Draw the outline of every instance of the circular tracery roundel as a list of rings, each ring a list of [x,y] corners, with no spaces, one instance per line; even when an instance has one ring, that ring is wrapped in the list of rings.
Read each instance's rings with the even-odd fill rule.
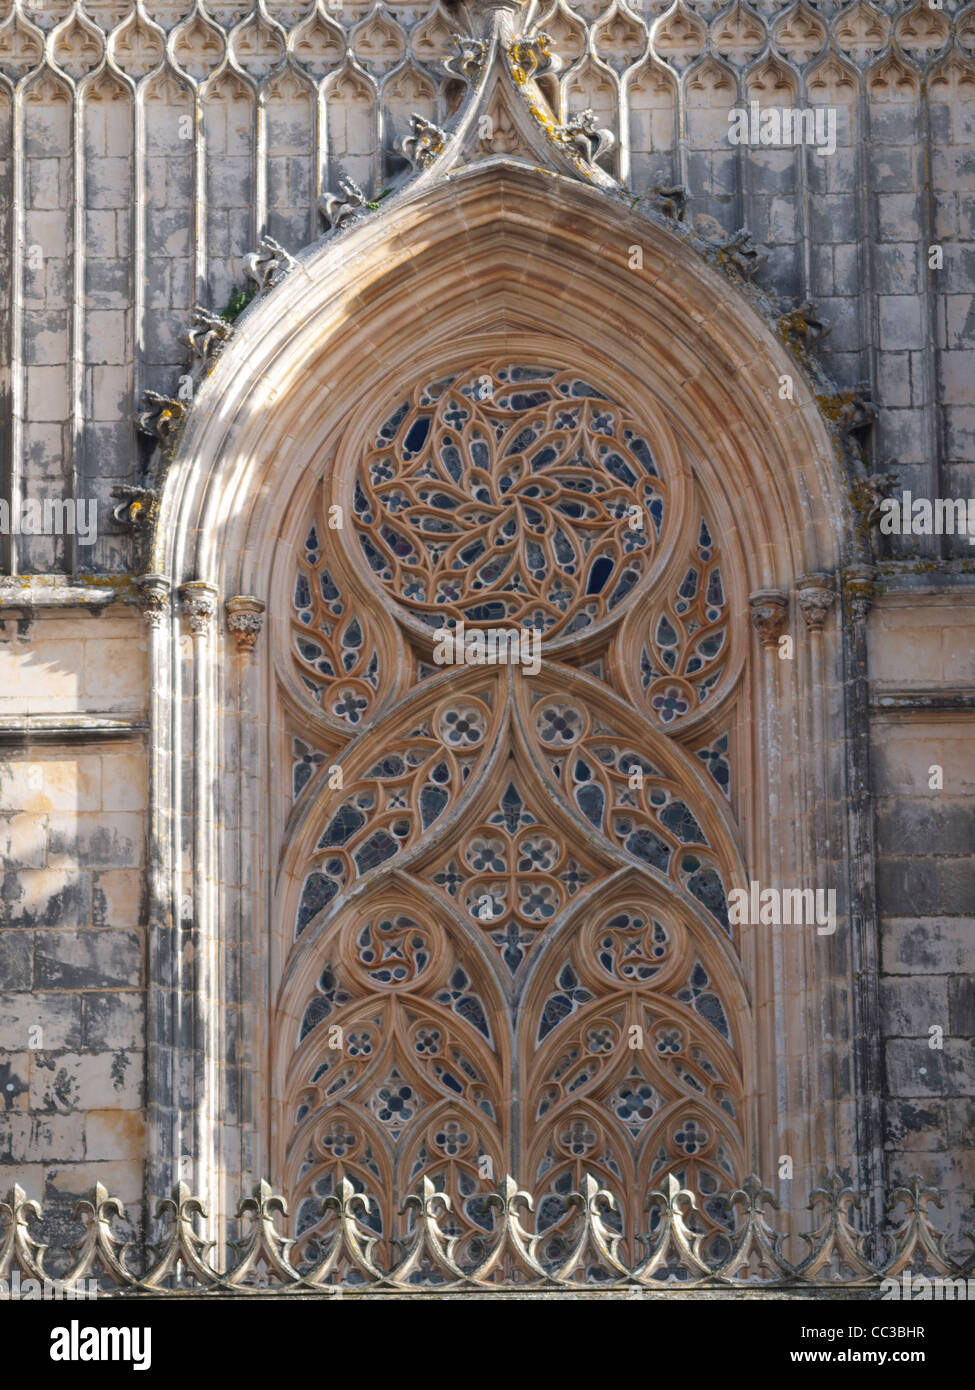
[[[504,625],[535,628],[551,639],[580,633],[619,615],[644,586],[665,526],[668,492],[641,425],[578,372],[537,365],[494,363],[420,385],[384,419],[358,467],[353,494],[356,536],[375,583],[396,600],[408,622],[428,628]]]

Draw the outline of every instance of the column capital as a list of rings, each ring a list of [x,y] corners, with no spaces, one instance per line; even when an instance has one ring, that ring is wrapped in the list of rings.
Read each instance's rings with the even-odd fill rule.
[[[139,602],[147,622],[154,628],[160,626],[163,617],[169,608],[171,596],[171,585],[169,579],[160,574],[142,574],[135,579],[135,585],[139,595]]]
[[[215,612],[218,593],[217,587],[206,581],[197,580],[184,583],[178,588],[183,612],[188,618],[190,629],[194,637],[206,635]]]
[[[265,602],[251,595],[236,595],[227,599],[225,603],[226,620],[228,629],[234,636],[238,653],[246,654],[253,650],[263,627]]]
[[[815,572],[799,576],[796,580],[796,594],[798,606],[810,632],[818,632],[822,630],[829,612],[836,598],[836,593],[832,586],[832,576],[825,573]]]
[[[759,635],[763,648],[774,647],[788,626],[789,606],[788,596],[783,590],[769,588],[757,590],[749,595],[752,623]]]
[[[877,592],[876,569],[869,565],[857,565],[846,569],[844,576],[844,593],[853,617],[858,620],[866,620]]]

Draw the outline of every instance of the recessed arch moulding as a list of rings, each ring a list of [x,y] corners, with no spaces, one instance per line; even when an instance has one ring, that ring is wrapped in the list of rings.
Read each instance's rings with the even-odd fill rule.
[[[843,735],[825,724],[843,677],[839,618],[832,612],[821,632],[806,627],[793,596],[800,575],[835,572],[843,562],[843,491],[833,441],[800,370],[742,291],[670,233],[585,182],[495,158],[417,187],[378,216],[304,254],[280,286],[247,314],[198,395],[166,480],[152,567],[190,602],[216,612],[184,630],[178,612],[153,628],[153,975],[151,997],[153,1185],[185,1176],[223,1214],[240,1185],[264,1173],[288,1188],[290,1073],[311,965],[294,931],[308,860],[321,825],[326,765],[342,765],[355,738],[417,700],[418,673],[429,683],[429,708],[471,673],[420,671],[430,646],[364,572],[345,566],[345,606],[376,632],[387,683],[358,728],[344,731],[294,671],[295,567],[324,496],[344,505],[343,535],[321,532],[315,565],[354,543],[351,473],[396,401],[422,383],[492,363],[541,363],[591,382],[644,430],[676,520],[661,527],[654,556],[620,622],[543,655],[544,688],[564,688],[604,725],[641,701],[639,618],[679,585],[704,517],[720,557],[729,655],[710,706],[681,712],[671,729],[647,702],[645,755],[709,810],[705,827],[726,888],[747,882],[837,889],[839,929],[745,927],[723,934],[678,874],[643,866],[648,911],[669,884],[694,940],[715,936],[711,959],[722,984],[738,1066],[734,1164],[774,1177],[781,1154],[792,1156],[798,1192],[827,1165],[854,1165],[865,1144],[862,1100],[849,1081],[857,1023],[847,1009],[853,970],[842,851]],[[588,863],[637,903],[632,855],[615,859],[573,806],[552,814]],[[310,923],[308,939],[323,942],[376,893],[404,897],[396,863],[387,879],[351,884]],[[771,588],[789,597],[794,658],[784,662],[752,625],[748,596]],[[239,651],[222,618],[223,603],[250,594],[266,603],[264,632],[252,650]],[[730,790],[709,783],[704,750],[726,733],[734,774]],[[311,769],[308,795],[296,799],[291,750],[300,729]],[[481,946],[478,965],[515,993],[490,943]],[[498,669],[497,691],[520,683],[522,701],[532,678]],[[793,376],[795,400],[779,399],[781,375]],[[633,246],[642,248],[642,269],[630,269]],[[407,869],[423,864],[422,836]]]

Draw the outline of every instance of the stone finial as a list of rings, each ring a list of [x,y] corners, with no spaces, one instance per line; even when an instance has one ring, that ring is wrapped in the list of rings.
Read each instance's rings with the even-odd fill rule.
[[[869,383],[861,383],[852,390],[840,393],[836,400],[836,423],[841,433],[862,443],[874,426],[878,417],[878,409],[871,398],[871,389]]]
[[[257,251],[249,252],[243,259],[243,266],[246,277],[256,284],[260,294],[265,294],[275,287],[297,263],[287,250],[269,235],[262,235]]]
[[[837,596],[831,585],[831,576],[823,573],[811,573],[797,578],[796,583],[797,603],[810,632],[817,632],[822,630],[827,616]]]
[[[593,165],[615,145],[615,137],[609,129],[596,127],[596,117],[591,107],[570,116],[562,129],[563,140],[586,162]]]
[[[225,607],[228,629],[234,636],[238,653],[246,654],[253,650],[262,629],[265,603],[256,597],[247,595],[236,595],[226,600]]]
[[[648,193],[654,206],[665,216],[677,221],[683,221],[691,191],[686,185],[675,182],[667,177],[664,169],[658,169],[654,176],[654,182],[648,186]]]
[[[546,73],[553,73],[561,69],[561,60],[550,51],[551,37],[546,33],[538,33],[531,36],[514,40],[508,45],[507,53],[512,72],[519,83],[524,83]]]
[[[195,636],[205,636],[209,629],[210,622],[216,610],[217,588],[206,581],[189,581],[180,586],[179,591],[182,604],[182,610],[188,619],[191,632]]]
[[[804,350],[821,341],[831,332],[831,326],[819,315],[816,301],[807,297],[798,302],[794,308],[779,319],[779,329],[787,341]]]
[[[164,576],[157,574],[146,574],[138,577],[135,582],[144,616],[152,628],[158,627],[169,607],[171,588],[169,580]]]
[[[337,230],[354,222],[366,208],[366,195],[352,179],[345,178],[339,181],[340,195],[327,191],[318,200],[319,213],[330,229]]]
[[[475,81],[483,69],[486,57],[487,45],[483,40],[462,36],[454,36],[452,41],[456,50],[443,62],[447,72],[470,83]]]
[[[764,648],[774,647],[787,627],[789,603],[787,593],[777,589],[760,589],[749,595],[752,621]]]
[[[401,141],[401,150],[413,168],[425,169],[432,165],[444,150],[447,137],[443,130],[417,113],[412,113],[411,118],[411,133]]]
[[[762,265],[769,261],[770,251],[766,247],[757,242],[749,231],[744,227],[739,229],[720,247],[719,258],[726,261],[746,279],[751,279]]]
[[[204,363],[210,361],[228,342],[233,332],[233,324],[198,304],[193,307],[191,326],[183,336],[183,340],[189,346],[194,357]]]
[[[165,442],[176,432],[186,413],[186,402],[165,396],[148,389],[144,393],[144,408],[137,416],[137,427],[140,432],[154,439]]]

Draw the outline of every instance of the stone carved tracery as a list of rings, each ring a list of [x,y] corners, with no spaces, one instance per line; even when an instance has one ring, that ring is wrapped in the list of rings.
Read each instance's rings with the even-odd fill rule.
[[[734,702],[743,658],[719,567],[713,519],[653,427],[588,375],[562,366],[492,361],[419,382],[378,413],[370,431],[332,457],[296,558],[289,646],[278,669],[297,710],[287,744],[295,766],[295,833],[288,854],[297,891],[283,999],[281,1160],[301,1239],[311,1247],[330,1227],[319,1206],[345,1173],[370,1197],[368,1223],[382,1242],[408,1238],[413,1218],[399,1207],[424,1175],[452,1197],[456,1260],[469,1268],[484,1256],[497,1214],[485,1198],[499,1171],[526,1173],[540,1205],[541,1258],[553,1267],[567,1257],[577,1220],[560,1200],[590,1171],[620,1199],[619,1229],[632,1258],[645,1190],[671,1172],[701,1193],[701,1230],[718,1256],[729,1220],[724,1196],[745,1171],[743,1043],[749,1029],[725,895],[739,863],[729,808],[730,738],[718,728],[684,746],[682,718],[665,719],[631,657],[635,642],[658,643],[664,613],[683,644],[659,672],[726,717]],[[461,622],[473,631],[524,626],[541,633],[542,669],[532,675],[515,665],[435,666],[435,630]]]

